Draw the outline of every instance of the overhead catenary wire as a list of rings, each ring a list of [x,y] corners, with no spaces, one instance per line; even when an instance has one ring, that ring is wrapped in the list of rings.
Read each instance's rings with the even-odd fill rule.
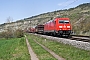
[[[74,1],[70,3],[62,8],[60,9],[63,9],[76,2],[77,1],[79,0],[74,0]],[[68,2],[70,0],[67,0],[64,4]]]
[[[61,8],[62,11],[63,10],[70,5],[76,2],[76,1],[78,1],[78,0],[66,0],[67,1],[59,5],[61,5],[64,6],[64,7]],[[71,3],[68,3],[69,2],[71,1]],[[66,6],[63,5],[67,4]],[[65,11],[65,13],[68,11]],[[68,3],[68,4],[67,4]]]

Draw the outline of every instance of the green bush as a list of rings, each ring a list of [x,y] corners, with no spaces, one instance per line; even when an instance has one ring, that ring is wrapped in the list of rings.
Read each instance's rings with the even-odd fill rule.
[[[0,38],[7,38],[5,39],[12,38],[20,38],[24,36],[24,34],[23,30],[19,29],[15,30],[16,31],[12,30],[8,30],[4,32],[1,32],[0,34]]]
[[[18,29],[14,32],[15,36],[15,37],[20,38],[24,36],[24,34],[23,30],[19,29]]]
[[[5,39],[12,38],[13,38],[13,33],[11,31],[7,30],[8,31],[1,32],[0,35],[1,38],[7,38]]]

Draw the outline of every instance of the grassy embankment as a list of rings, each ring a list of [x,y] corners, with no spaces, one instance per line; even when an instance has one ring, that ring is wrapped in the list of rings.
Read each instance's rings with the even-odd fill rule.
[[[49,53],[45,50],[39,45],[32,40],[37,37],[33,37],[33,35],[29,35],[31,36],[27,36],[30,44],[33,50],[36,54],[39,59],[40,60],[58,60],[56,59]]]
[[[47,52],[44,52],[44,50],[32,40],[35,39],[36,40],[47,47],[53,51],[57,54],[66,59],[67,60],[90,60],[90,51],[88,51],[76,48],[72,46],[68,45],[67,45],[53,41],[43,38],[42,38],[39,36],[30,35],[28,38],[29,38],[29,41],[33,48],[35,52],[38,56],[44,57],[46,57],[44,55],[44,53],[47,57],[49,57],[48,54],[49,56],[48,52],[46,55],[45,53]],[[41,56],[41,55],[42,55],[43,56]],[[48,58],[48,60],[49,60],[49,59]]]
[[[30,58],[26,44],[26,43],[24,38],[13,38],[11,39],[7,39],[9,40],[4,39],[0,39],[0,60],[30,60]]]

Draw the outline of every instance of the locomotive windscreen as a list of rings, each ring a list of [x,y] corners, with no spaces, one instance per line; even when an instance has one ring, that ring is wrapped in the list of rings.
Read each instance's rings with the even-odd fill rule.
[[[69,20],[59,20],[60,25],[61,24],[65,23],[69,23]]]

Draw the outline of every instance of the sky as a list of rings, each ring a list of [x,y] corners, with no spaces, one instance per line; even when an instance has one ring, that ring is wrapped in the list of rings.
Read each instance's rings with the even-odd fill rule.
[[[0,24],[6,23],[8,18],[9,18],[14,22],[18,20],[26,18],[37,15],[45,13],[54,11],[59,10],[67,9],[72,8],[84,3],[90,3],[90,0],[0,0]]]

